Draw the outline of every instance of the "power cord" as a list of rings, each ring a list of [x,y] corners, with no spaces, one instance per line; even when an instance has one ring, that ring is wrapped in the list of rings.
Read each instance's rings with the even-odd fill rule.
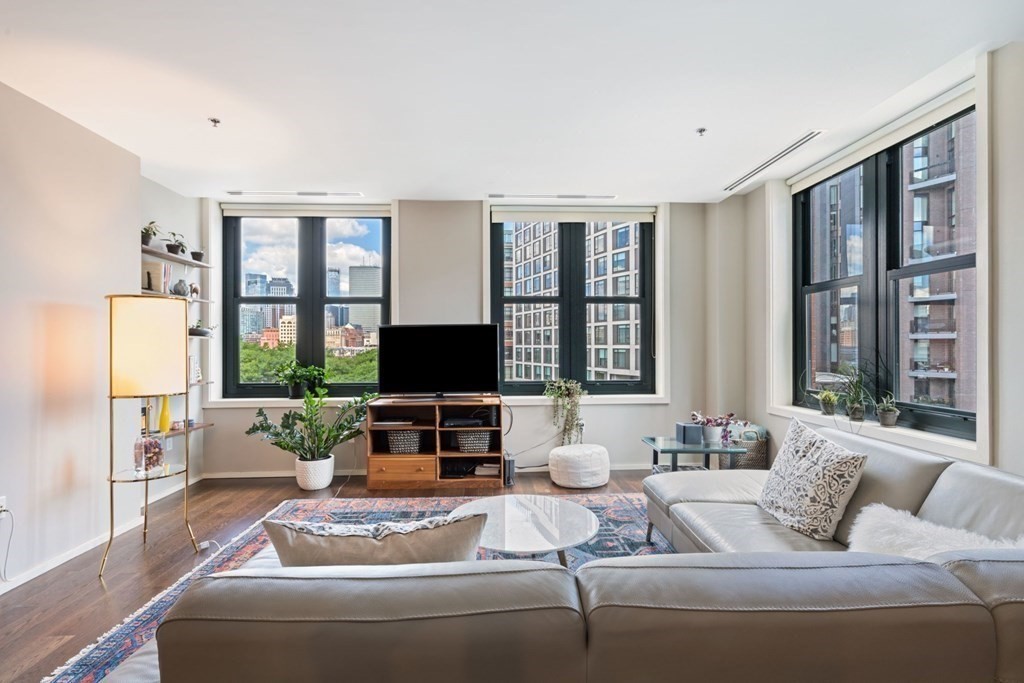
[[[210,539],[199,543],[200,550],[205,550],[209,548],[211,543],[212,544],[216,545],[218,552],[224,548],[217,540]]]
[[[9,515],[11,519],[11,529],[8,538],[2,572],[0,572],[0,578],[5,582],[9,582],[7,571],[11,545],[15,529],[15,516],[12,510],[8,509],[0,510],[0,520],[5,516]]]
[[[506,450],[507,457],[515,458],[527,452],[545,445],[557,438],[557,433],[548,438],[531,446],[514,453],[510,451]],[[504,433],[505,437],[509,434],[512,428],[514,421],[514,412],[510,406],[501,399],[501,405],[508,411],[509,417],[509,423],[508,428]],[[547,463],[529,466],[521,465],[517,465],[514,469],[519,470],[535,469],[547,466]]]
[[[357,456],[355,455],[355,451],[353,451],[353,465],[349,470],[344,481],[341,483],[335,492],[333,498],[336,499],[339,497],[340,493],[344,486],[348,484],[352,476],[352,472],[355,468],[357,463]]]

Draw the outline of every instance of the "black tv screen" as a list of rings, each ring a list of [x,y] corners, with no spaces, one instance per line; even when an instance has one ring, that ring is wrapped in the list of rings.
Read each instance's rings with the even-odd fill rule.
[[[446,394],[495,393],[499,391],[500,349],[499,326],[495,324],[452,324],[448,325],[392,325],[379,327],[378,352],[379,393],[384,394]]]

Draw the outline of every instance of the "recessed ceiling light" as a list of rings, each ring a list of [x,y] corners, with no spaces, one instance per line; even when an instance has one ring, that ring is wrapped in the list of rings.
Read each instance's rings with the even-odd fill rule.
[[[363,192],[334,192],[312,191],[248,191],[236,190],[234,191],[226,191],[227,194],[234,196],[290,196],[313,197],[363,197]]]
[[[577,194],[508,194],[490,193],[487,198],[496,199],[568,199],[573,200],[596,199],[608,200],[617,198],[617,195],[599,195]]]

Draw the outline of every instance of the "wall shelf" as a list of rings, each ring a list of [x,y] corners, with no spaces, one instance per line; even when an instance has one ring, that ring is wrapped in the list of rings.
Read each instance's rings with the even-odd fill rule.
[[[164,249],[159,249],[151,246],[141,245],[142,254],[151,257],[185,266],[208,269],[213,268],[210,264],[195,260],[188,256],[183,256],[172,254]]]
[[[214,426],[214,423],[197,423],[187,431],[191,432],[200,431]],[[178,429],[176,430],[171,430],[163,434],[164,438],[182,435],[186,432],[184,429]]]
[[[158,292],[142,288],[139,292],[144,295],[166,297],[179,299],[183,299],[191,303],[209,304],[213,304],[215,301],[199,298],[193,298],[167,293]]]

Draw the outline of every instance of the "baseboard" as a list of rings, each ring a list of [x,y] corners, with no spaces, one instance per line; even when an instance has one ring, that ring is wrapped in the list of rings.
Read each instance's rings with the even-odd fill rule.
[[[255,471],[235,472],[212,472],[203,474],[204,479],[267,478],[272,478],[295,477],[295,472],[293,468],[289,470]],[[354,469],[352,470],[335,470],[334,474],[337,476],[357,475],[366,475],[366,469]]]
[[[84,543],[21,573],[8,582],[0,584],[0,595],[5,593],[53,569],[98,546],[105,544],[109,538],[109,533],[105,532],[100,535]],[[114,537],[116,538],[126,532],[141,526],[144,520],[141,513],[138,517],[115,528]],[[99,570],[98,564],[95,570]]]

